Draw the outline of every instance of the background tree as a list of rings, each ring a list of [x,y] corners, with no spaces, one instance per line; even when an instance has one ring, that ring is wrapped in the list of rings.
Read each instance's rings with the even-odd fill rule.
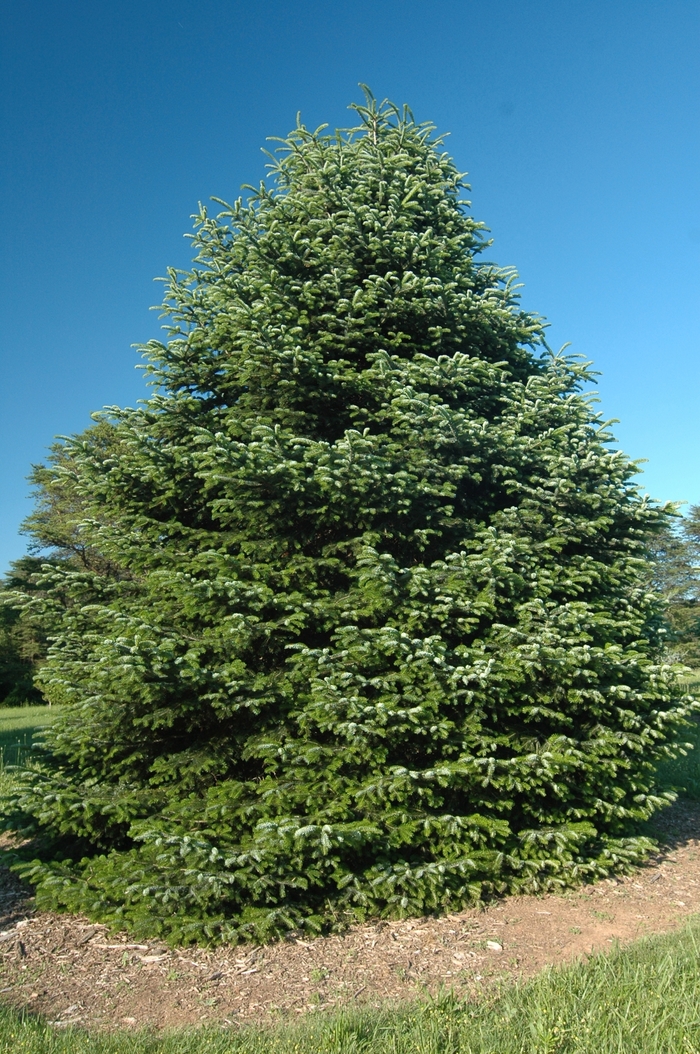
[[[654,584],[666,601],[666,614],[668,622],[668,642],[669,656],[695,669],[700,669],[700,506],[692,506],[688,513],[675,524],[669,523],[652,541],[652,552],[654,559]]]
[[[23,532],[30,537],[29,555],[11,564],[9,572],[0,583],[0,705],[10,706],[41,703],[45,701],[35,682],[39,668],[46,655],[50,637],[60,630],[64,604],[57,602],[63,593],[53,572],[62,568],[80,569],[103,575],[117,571],[83,537],[80,526],[86,509],[75,484],[76,470],[72,460],[74,447],[97,457],[106,457],[113,434],[112,426],[106,421],[99,422],[74,439],[70,445],[60,442],[51,446],[47,465],[34,465],[30,477],[36,507],[23,525]]]
[[[12,596],[17,590],[27,595],[31,589],[30,580],[39,567],[39,561],[27,556],[13,563],[9,572],[0,584],[0,706],[21,706],[27,704],[39,704],[44,700],[34,684],[34,676],[40,660],[46,654],[42,634],[37,634],[22,615],[22,611],[12,603]]]
[[[40,758],[11,804],[7,823],[40,838],[41,856],[23,869],[37,883],[39,904],[65,906],[178,939],[261,937],[298,926],[314,930],[370,913],[423,912],[458,906],[492,891],[546,889],[625,865],[649,849],[633,828],[665,802],[655,783],[655,761],[669,751],[689,709],[673,670],[661,662],[661,604],[649,586],[647,548],[668,517],[634,489],[635,465],[608,445],[609,435],[579,388],[589,378],[583,365],[545,351],[542,321],[518,308],[513,275],[478,259],[488,242],[460,196],[464,183],[431,127],[369,97],[357,129],[332,135],[299,126],[281,145],[272,181],[213,218],[203,208],[196,219],[194,269],[169,274],[165,309],[170,318],[169,341],[145,347],[156,389],[144,405],[107,414],[108,450],[89,435],[70,441],[48,469],[47,486],[67,489],[80,508],[79,545],[100,559],[56,567],[44,606],[60,625],[39,679],[46,696],[68,702]]]

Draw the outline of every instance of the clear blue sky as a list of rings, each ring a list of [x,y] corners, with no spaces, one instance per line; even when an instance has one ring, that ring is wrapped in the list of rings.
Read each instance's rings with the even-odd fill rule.
[[[190,261],[184,233],[199,199],[236,197],[240,185],[263,175],[265,136],[286,134],[300,109],[306,124],[347,125],[347,104],[360,97],[359,80],[451,133],[448,145],[460,168],[469,171],[475,215],[493,230],[492,258],[521,272],[524,305],[549,317],[551,345],[572,341],[574,350],[596,361],[604,413],[621,419],[616,431],[620,444],[632,457],[649,459],[640,482],[655,497],[700,502],[700,372],[698,304],[700,269],[700,5],[694,0],[429,0],[303,0],[196,0],[61,0],[24,0],[5,5],[2,24],[2,270],[0,520],[0,570],[25,550],[16,527],[29,510],[25,475],[55,436],[84,429],[91,411],[105,404],[133,404],[144,392],[131,345],[159,334],[154,277]]]

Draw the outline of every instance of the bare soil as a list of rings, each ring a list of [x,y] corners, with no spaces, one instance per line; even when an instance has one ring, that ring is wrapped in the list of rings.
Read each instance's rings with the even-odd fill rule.
[[[658,854],[633,874],[592,884],[558,895],[512,897],[450,916],[356,925],[342,936],[306,940],[292,939],[263,947],[250,945],[204,949],[172,949],[158,942],[140,943],[76,916],[37,912],[28,894],[7,871],[0,876],[0,996],[5,1003],[41,1014],[58,1027],[76,1024],[104,1029],[143,1026],[159,1029],[200,1024],[263,1021],[348,1005],[381,1005],[448,988],[463,997],[487,990],[510,977],[527,977],[546,965],[566,962],[644,935],[672,930],[700,908],[700,803],[681,802],[665,813],[656,834],[664,843]]]

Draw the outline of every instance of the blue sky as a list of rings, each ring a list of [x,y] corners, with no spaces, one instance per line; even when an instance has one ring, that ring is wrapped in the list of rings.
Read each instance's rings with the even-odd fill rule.
[[[16,527],[30,509],[25,476],[55,436],[84,429],[92,411],[106,404],[132,404],[144,394],[132,344],[159,334],[154,277],[190,261],[185,233],[198,200],[236,198],[240,185],[263,175],[265,137],[287,133],[299,109],[306,124],[347,125],[347,104],[360,98],[359,80],[451,133],[447,146],[471,181],[474,214],[492,229],[491,259],[517,268],[524,283],[523,304],[550,319],[549,341],[595,360],[604,414],[621,419],[615,434],[630,456],[649,459],[639,482],[655,497],[700,503],[700,374],[698,298],[700,271],[700,4],[683,0],[546,0],[388,0],[376,1],[124,0],[110,4],[84,0],[25,0],[4,7],[0,64],[2,108],[2,326],[0,338],[0,570],[25,550]]]

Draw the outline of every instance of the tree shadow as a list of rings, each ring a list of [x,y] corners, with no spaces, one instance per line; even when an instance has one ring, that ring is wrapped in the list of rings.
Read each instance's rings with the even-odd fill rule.
[[[0,859],[0,933],[25,918],[34,911],[34,902],[33,893],[30,887],[24,883]],[[0,836],[0,853],[10,848],[10,840],[8,835]]]
[[[642,833],[655,840],[659,846],[659,851],[653,858],[662,859],[674,851],[694,841],[700,842],[700,801],[679,797],[675,803],[655,815],[643,828]]]

